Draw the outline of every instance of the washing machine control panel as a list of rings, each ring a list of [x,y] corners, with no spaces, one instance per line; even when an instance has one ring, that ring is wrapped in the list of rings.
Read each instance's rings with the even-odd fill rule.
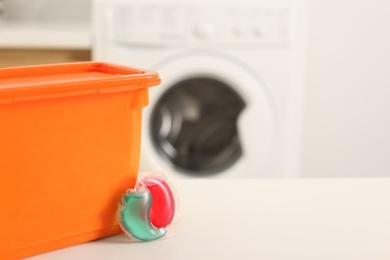
[[[260,8],[258,7],[246,8],[234,6],[197,6],[159,5],[136,5],[114,6],[110,5],[106,10],[106,22],[110,24],[111,28],[115,28],[111,36],[113,40],[124,43],[132,44],[153,45],[186,44],[208,44],[237,46],[264,45],[286,45],[289,43],[290,33],[292,29],[291,17],[294,11],[287,6],[277,6]]]

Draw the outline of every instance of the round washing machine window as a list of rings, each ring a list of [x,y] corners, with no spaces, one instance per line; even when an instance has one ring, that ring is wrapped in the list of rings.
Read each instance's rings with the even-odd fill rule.
[[[218,79],[207,77],[192,77],[179,81],[167,90],[160,98],[155,105],[150,118],[152,140],[157,150],[176,167],[182,169],[189,174],[198,175],[214,173],[222,171],[238,160],[243,152],[238,138],[237,121],[239,115],[246,105],[240,95],[226,83]]]
[[[276,115],[272,96],[258,74],[244,63],[229,56],[215,52],[192,51],[168,57],[151,68],[159,72],[162,81],[161,85],[150,91],[149,105],[143,111],[143,119],[140,168],[144,170],[157,169],[177,177],[237,177],[252,176],[258,173],[260,168],[266,170],[266,162],[271,154],[274,139]]]

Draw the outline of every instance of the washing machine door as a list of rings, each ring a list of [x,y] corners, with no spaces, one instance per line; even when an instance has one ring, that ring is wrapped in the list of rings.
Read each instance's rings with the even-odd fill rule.
[[[210,176],[219,177],[252,175],[268,157],[273,138],[275,117],[272,98],[260,77],[240,62],[225,56],[210,54],[188,53],[170,58],[161,62],[153,68],[159,72],[162,79],[162,85],[150,90],[150,99],[149,106],[144,110],[142,146],[141,151],[141,170],[160,170],[178,177],[201,177]]]

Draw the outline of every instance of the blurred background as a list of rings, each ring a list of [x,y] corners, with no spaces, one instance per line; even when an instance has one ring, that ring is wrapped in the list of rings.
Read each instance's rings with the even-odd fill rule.
[[[308,177],[373,177],[390,176],[390,17],[387,13],[390,9],[390,2],[386,0],[328,0],[307,0],[308,18],[303,26],[307,26],[307,37],[303,34],[301,43],[305,52],[302,56],[304,61],[304,87],[303,98],[299,99],[303,107],[303,138],[299,139],[299,176]],[[95,1],[87,0],[0,0],[0,67],[62,62],[85,61],[93,59],[98,27],[94,26],[92,20]],[[106,16],[115,15],[117,9],[110,9],[109,4],[100,1],[102,7],[107,6]],[[200,28],[200,35],[209,35],[213,28],[207,26]],[[153,47],[147,46],[150,52],[156,51]],[[274,60],[264,61],[272,66]],[[125,5],[131,7],[131,0]],[[245,34],[245,30],[237,32]]]

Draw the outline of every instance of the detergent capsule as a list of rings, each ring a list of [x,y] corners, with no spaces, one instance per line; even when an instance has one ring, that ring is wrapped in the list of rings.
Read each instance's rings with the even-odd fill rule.
[[[140,174],[134,189],[130,189],[123,196],[122,203],[119,208],[119,223],[125,233],[134,239],[145,241],[150,241],[158,239],[166,235],[169,227],[172,223],[175,217],[177,210],[177,200],[171,187],[162,174],[152,173],[145,173]]]

